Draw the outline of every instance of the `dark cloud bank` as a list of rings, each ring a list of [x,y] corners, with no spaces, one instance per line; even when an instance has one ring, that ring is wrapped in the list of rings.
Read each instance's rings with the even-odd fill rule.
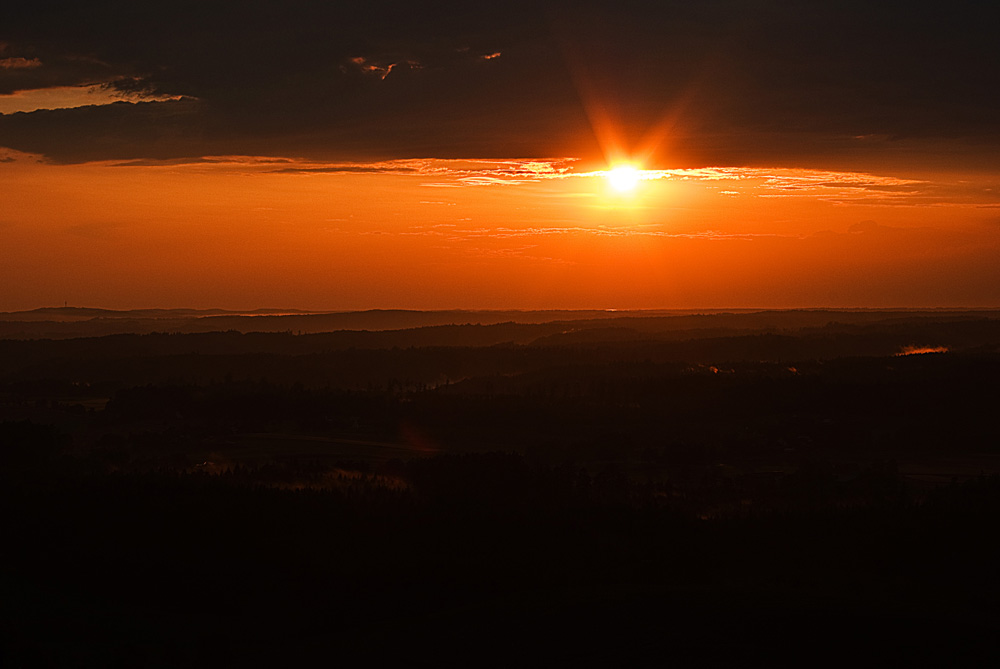
[[[659,159],[691,164],[841,164],[914,159],[991,166],[1000,141],[1000,52],[994,41],[1000,12],[993,3],[926,5],[896,2],[663,2],[653,8],[638,2],[340,3],[284,0],[280,2],[32,2],[7,11],[0,25],[0,59],[18,59],[0,70],[0,93],[61,85],[104,83],[133,100],[107,106],[0,115],[0,145],[65,161],[241,154],[360,160],[413,157],[599,156],[590,121],[605,117],[623,129],[624,140],[634,143],[665,118],[669,121]],[[183,96],[169,102],[135,102],[149,95]]]

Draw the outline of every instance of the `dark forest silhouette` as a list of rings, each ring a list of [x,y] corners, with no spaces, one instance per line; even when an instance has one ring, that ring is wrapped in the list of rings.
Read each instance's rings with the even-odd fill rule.
[[[402,661],[509,666],[513,663],[698,664],[788,660],[962,663],[994,652],[997,547],[991,536],[1000,508],[1000,383],[1000,321],[972,312],[966,315],[884,314],[858,322],[769,328],[762,322],[681,328],[662,318],[607,324],[503,325],[310,335],[221,333],[124,335],[60,340],[0,340],[0,496],[4,522],[2,660],[11,666],[168,666]],[[911,346],[946,351],[904,356]]]

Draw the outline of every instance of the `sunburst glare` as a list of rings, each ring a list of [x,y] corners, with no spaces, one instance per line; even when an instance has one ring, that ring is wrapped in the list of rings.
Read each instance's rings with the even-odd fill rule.
[[[607,177],[612,188],[621,193],[627,193],[635,190],[642,176],[641,171],[634,166],[630,165],[620,165],[613,168],[607,172]]]

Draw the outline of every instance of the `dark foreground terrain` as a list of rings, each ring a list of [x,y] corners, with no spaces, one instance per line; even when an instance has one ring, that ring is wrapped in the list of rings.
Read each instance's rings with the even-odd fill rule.
[[[436,665],[734,666],[752,663],[813,665],[982,665],[999,659],[1000,544],[995,538],[1000,512],[1000,321],[996,312],[773,312],[760,314],[658,315],[301,334],[236,332],[123,334],[88,338],[0,340],[0,662],[4,666],[157,666]]]

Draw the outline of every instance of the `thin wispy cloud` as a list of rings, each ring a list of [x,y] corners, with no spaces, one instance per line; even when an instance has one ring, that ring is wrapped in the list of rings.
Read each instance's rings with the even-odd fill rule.
[[[83,107],[109,105],[117,103],[138,101],[151,102],[160,102],[181,100],[181,96],[171,95],[160,95],[153,93],[124,92],[102,83],[79,86],[62,86],[24,90],[20,90],[6,95],[0,95],[0,114],[28,113],[38,111],[62,109],[75,109]]]
[[[802,238],[802,235],[789,235],[773,233],[730,233],[714,230],[708,230],[692,232],[677,232],[654,227],[638,228],[607,226],[582,226],[578,225],[554,226],[531,226],[520,228],[502,226],[494,227],[460,227],[456,224],[439,224],[432,226],[411,226],[404,229],[368,229],[350,233],[364,235],[419,236],[438,237],[454,242],[476,239],[487,239],[498,240],[577,235],[618,238],[641,237],[671,239],[718,240],[750,240],[760,238]]]
[[[36,68],[41,66],[42,62],[37,58],[9,57],[0,59],[0,69],[8,70]]]
[[[934,180],[887,174],[809,169],[716,166],[700,168],[650,169],[637,171],[639,183],[653,186],[657,183],[698,185],[721,196],[772,199],[808,199],[835,204],[860,204],[878,206],[948,206],[991,207],[1000,206],[1000,188],[988,181],[966,180]],[[472,189],[565,183],[565,187],[550,189],[553,197],[592,198],[596,195],[589,188],[572,189],[573,182],[583,184],[606,180],[610,170],[581,170],[581,161],[570,156],[541,159],[437,159],[425,158],[344,162],[312,161],[290,157],[238,156],[206,156],[188,159],[140,160],[105,163],[116,166],[230,170],[248,174],[265,174],[319,178],[335,178],[353,175],[396,175],[414,178],[420,187],[443,189]]]

